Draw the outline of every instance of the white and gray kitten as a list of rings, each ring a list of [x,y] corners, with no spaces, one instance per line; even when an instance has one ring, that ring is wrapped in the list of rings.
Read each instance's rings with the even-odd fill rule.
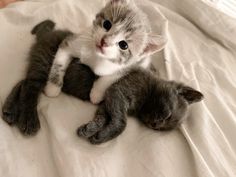
[[[100,77],[94,84],[90,94],[90,98],[91,102],[96,104],[103,100],[105,90],[114,82],[121,77],[125,70],[133,66],[138,65],[144,68],[148,68],[150,64],[150,55],[164,48],[166,41],[164,37],[152,34],[150,25],[146,16],[133,2],[129,2],[129,0],[110,0],[102,10],[97,15],[90,28],[85,30],[84,34],[75,34],[66,38],[60,46],[53,63],[45,90],[45,94],[50,97],[56,97],[60,93],[66,69],[71,61],[71,57],[79,57],[82,63],[88,65],[93,71],[96,74]]]

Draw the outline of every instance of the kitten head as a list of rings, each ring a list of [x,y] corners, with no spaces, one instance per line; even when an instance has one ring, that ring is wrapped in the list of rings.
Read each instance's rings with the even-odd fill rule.
[[[136,62],[140,59],[148,56],[164,48],[166,41],[162,36],[150,34],[151,30],[148,20],[145,14],[130,0],[110,0],[102,10],[97,14],[93,24],[92,36],[95,42],[96,53],[100,56],[104,58],[120,65],[131,64]]]
[[[153,91],[150,101],[140,110],[145,112],[143,117],[141,118],[144,123],[150,128],[157,130],[170,130],[176,128],[180,124],[187,114],[188,106],[193,103],[201,101],[203,98],[203,94],[200,92],[190,87],[180,84],[173,82],[164,81],[160,81],[157,86]]]

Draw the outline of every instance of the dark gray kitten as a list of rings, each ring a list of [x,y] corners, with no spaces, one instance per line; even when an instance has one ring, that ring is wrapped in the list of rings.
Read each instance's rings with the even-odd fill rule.
[[[9,124],[17,126],[23,134],[27,134],[29,135],[34,134],[38,131],[40,127],[40,123],[38,118],[37,109],[38,99],[46,84],[51,66],[55,55],[59,46],[64,39],[71,34],[69,31],[52,31],[55,25],[51,20],[47,20],[34,27],[31,34],[36,34],[36,43],[32,47],[28,59],[29,63],[28,68],[25,79],[19,82],[13,89],[7,98],[4,104],[2,109],[3,113],[3,119]],[[86,66],[78,63],[78,59],[74,59],[70,65],[66,73],[64,87],[61,89],[65,92],[72,95],[84,100],[89,100],[89,94],[92,87],[94,81],[96,77],[92,71]]]
[[[199,101],[203,99],[202,93],[180,83],[162,80],[157,78],[149,72],[140,68],[136,68],[131,70],[124,76],[106,90],[104,101],[99,106],[94,119],[87,124],[80,127],[77,132],[79,136],[88,138],[91,143],[98,144],[105,142],[114,138],[123,132],[126,126],[126,114],[132,115],[136,117],[148,127],[157,130],[170,130],[176,128],[186,116],[189,104]]]

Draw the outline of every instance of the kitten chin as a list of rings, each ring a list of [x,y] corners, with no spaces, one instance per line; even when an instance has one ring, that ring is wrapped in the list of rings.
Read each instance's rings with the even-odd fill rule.
[[[99,58],[100,61],[96,63],[92,66],[91,65],[91,69],[95,72],[94,73],[99,76],[104,76],[113,74],[124,68],[124,66],[122,65],[118,65],[120,64],[113,63],[107,60],[108,59]]]
[[[105,59],[109,61],[113,61],[114,59],[119,58],[118,55],[117,51],[113,48],[116,48],[113,46],[109,46],[111,47],[106,47],[100,48],[102,47],[97,47],[95,48],[95,52],[97,56]]]

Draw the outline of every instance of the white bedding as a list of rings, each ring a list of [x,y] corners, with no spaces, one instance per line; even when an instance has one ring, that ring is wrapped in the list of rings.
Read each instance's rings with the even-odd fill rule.
[[[50,99],[42,95],[38,111],[40,116],[41,128],[37,136],[31,137],[22,136],[16,128],[10,127],[0,118],[0,177],[155,177],[163,176],[168,177],[186,177],[199,176],[206,177],[215,176],[219,177],[236,176],[236,43],[236,20],[223,14],[215,9],[198,0],[155,0],[151,2],[147,0],[139,0],[138,4],[148,13],[155,32],[161,32],[160,29],[164,29],[163,33],[167,35],[169,42],[163,53],[154,56],[153,60],[162,77],[183,82],[203,92],[205,96],[205,101],[192,105],[188,118],[178,130],[165,133],[149,130],[133,118],[128,118],[128,125],[124,133],[116,139],[102,145],[95,146],[80,138],[75,134],[77,127],[93,118],[96,107],[89,103],[61,94],[58,98]],[[73,31],[77,31],[91,22],[95,14],[105,2],[101,0],[39,0],[35,0],[16,3],[0,11],[0,101],[1,105],[16,82],[23,78],[27,62],[26,57],[35,38],[29,33],[33,26],[44,19],[49,18],[57,22],[59,28],[69,28]],[[165,17],[168,21],[168,27],[160,28],[159,24],[165,23]],[[160,16],[159,9],[164,16]]]

